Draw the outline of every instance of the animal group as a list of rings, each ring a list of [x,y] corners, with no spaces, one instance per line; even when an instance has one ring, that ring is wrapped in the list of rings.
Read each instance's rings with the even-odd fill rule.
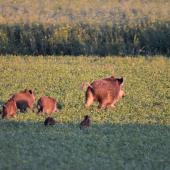
[[[120,78],[115,78],[112,74],[109,78],[99,79],[101,80],[96,80],[92,83],[90,84],[86,82],[82,84],[79,90],[83,90],[86,86],[88,86],[85,97],[85,106],[89,106],[95,101],[99,103],[98,108],[101,110],[104,105],[107,111],[109,107],[114,108],[115,108],[114,104],[120,99],[126,95],[122,89],[124,82],[124,77]],[[23,112],[27,111],[27,107],[31,109],[34,113],[35,111],[33,104],[36,100],[34,93],[32,89],[30,90],[26,89],[23,91],[18,92],[20,93],[15,93],[3,106],[3,110],[0,109],[0,113],[2,114],[2,120],[6,117],[12,117],[16,116],[17,109],[20,109],[20,112]],[[44,97],[41,96],[38,100],[37,105],[38,113],[42,112],[46,114],[52,114],[52,113],[57,111],[57,101],[55,98],[49,97],[44,96]],[[91,122],[90,117],[91,116],[87,115],[83,117],[85,118],[84,119],[80,124],[80,129],[83,129],[83,127],[89,127]],[[44,125],[54,125],[56,124],[55,120],[51,117],[49,117],[45,120]]]

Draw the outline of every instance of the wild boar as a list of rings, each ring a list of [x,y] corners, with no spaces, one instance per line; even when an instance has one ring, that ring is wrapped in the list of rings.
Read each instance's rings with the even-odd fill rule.
[[[84,119],[80,124],[80,129],[83,129],[84,127],[88,127],[89,129],[91,121],[90,118],[90,117],[91,116],[87,115],[83,117],[85,118]]]
[[[85,86],[88,86],[88,88],[86,91],[86,99],[85,106],[90,106],[93,102],[94,101],[99,102],[98,108],[101,110],[104,105],[106,106],[105,109],[106,111],[109,107],[114,108],[115,108],[114,104],[120,99],[123,97],[125,97],[125,94],[123,90],[122,91],[122,87],[124,83],[125,78],[123,77],[119,79],[120,78],[114,78],[114,76],[113,75],[108,78],[106,78],[94,81],[92,84],[87,83],[87,82],[82,84],[79,90],[83,90]]]
[[[20,112],[25,113],[25,110],[27,113],[27,107],[29,107],[28,102],[27,100],[18,100],[16,103],[18,109],[20,109]]]
[[[34,112],[35,111],[33,105],[33,104],[36,100],[35,95],[34,97],[34,93],[32,89],[31,90],[25,89],[25,91],[22,91],[18,93],[15,93],[12,97],[13,100],[17,102],[17,101],[22,100],[29,102],[28,103],[29,108]],[[22,103],[25,105],[25,102]],[[20,103],[21,105],[21,102]]]
[[[8,100],[3,106],[2,117],[3,120],[5,117],[6,115],[8,119],[8,117],[12,117],[16,116],[17,107],[16,102],[12,99]]]
[[[50,125],[55,125],[56,123],[57,122],[53,119],[55,118],[49,117],[47,119],[46,117],[44,124],[45,126]]]
[[[38,113],[41,111],[41,112],[45,113],[50,114],[57,111],[57,100],[55,98],[49,97],[41,97],[38,101],[37,103]]]

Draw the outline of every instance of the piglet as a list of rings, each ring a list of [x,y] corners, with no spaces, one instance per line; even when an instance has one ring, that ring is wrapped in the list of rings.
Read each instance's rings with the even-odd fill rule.
[[[12,99],[8,100],[3,106],[2,117],[3,120],[6,116],[7,118],[16,116],[17,107],[16,102]]]
[[[55,118],[49,117],[47,119],[46,117],[44,124],[45,126],[50,125],[55,125],[56,123],[57,122],[53,119]]]
[[[88,127],[89,129],[91,121],[90,118],[90,117],[91,116],[87,115],[83,117],[85,118],[84,119],[80,124],[80,129],[83,129],[84,127]]]
[[[38,112],[39,113],[40,111],[47,114],[52,114],[52,113],[57,111],[57,100],[55,98],[49,97],[44,97],[46,96],[42,97],[38,100],[37,104]]]
[[[32,89],[30,90],[26,89],[23,91],[18,92],[20,93],[15,93],[12,97],[12,98],[15,102],[20,101],[18,107],[19,106],[20,108],[19,109],[23,106],[21,106],[22,104],[26,106],[26,102],[25,101],[29,102],[28,103],[29,108],[34,112],[35,111],[33,105],[33,104],[36,100],[35,95],[34,97],[34,93]],[[24,101],[23,104],[21,101]]]

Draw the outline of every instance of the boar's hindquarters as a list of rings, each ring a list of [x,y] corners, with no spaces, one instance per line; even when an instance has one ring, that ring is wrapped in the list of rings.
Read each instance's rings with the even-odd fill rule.
[[[86,99],[85,106],[89,106],[93,103],[94,97],[94,93],[93,89],[89,86],[86,92]]]
[[[84,109],[85,107],[85,106],[89,106],[93,103],[94,97],[94,91],[92,86],[87,82],[83,83],[79,89],[79,90],[83,90],[87,85],[88,87],[88,88],[86,92],[86,100],[85,104]]]

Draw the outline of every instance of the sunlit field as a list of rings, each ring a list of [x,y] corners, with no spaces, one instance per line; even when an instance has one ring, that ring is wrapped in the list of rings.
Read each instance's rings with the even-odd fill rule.
[[[170,169],[170,163],[169,161],[170,151],[170,59],[161,56],[157,57],[123,57],[109,56],[104,58],[98,57],[88,56],[69,57],[71,56],[49,56],[45,57],[41,56],[36,57],[30,56],[7,56],[0,56],[0,97],[1,110],[4,103],[15,93],[26,89],[33,89],[37,100],[34,104],[35,114],[28,107],[28,112],[24,114],[17,110],[17,117],[3,120],[0,117],[0,169],[50,169],[80,169]],[[108,111],[97,109],[98,103],[94,102],[91,106],[83,109],[85,101],[85,93],[86,89],[79,91],[79,87],[85,82],[91,83],[95,80],[111,76],[110,75],[120,78],[124,75],[125,81],[123,88],[126,96],[118,101],[115,105],[116,109],[109,108]],[[43,96],[48,96],[56,98],[58,111],[51,115],[56,121],[56,125],[52,127],[44,127],[45,118],[50,115],[37,114],[37,101],[41,96],[41,92]],[[85,115],[90,115],[92,124],[89,129],[80,130],[79,125]]]

